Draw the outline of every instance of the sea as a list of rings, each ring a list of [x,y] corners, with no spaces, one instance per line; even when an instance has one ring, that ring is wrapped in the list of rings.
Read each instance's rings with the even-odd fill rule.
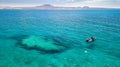
[[[54,10],[24,9],[19,10],[15,9],[1,9],[0,12],[0,67],[120,67],[120,9],[91,9],[71,10]],[[39,38],[41,38],[46,41],[41,45],[46,45],[41,48],[41,46],[37,48],[33,48],[35,47],[31,48],[23,43],[23,40],[28,39],[33,36],[36,37],[40,42],[38,42],[35,45],[41,44],[41,42]],[[60,46],[64,47],[64,49],[54,50],[52,50],[51,46]],[[86,40],[90,38],[95,36],[96,40],[92,42],[86,42]],[[37,41],[34,37],[33,40],[30,40],[27,42],[32,43]],[[49,44],[50,43],[44,44],[49,41],[53,41],[52,42],[53,45]]]

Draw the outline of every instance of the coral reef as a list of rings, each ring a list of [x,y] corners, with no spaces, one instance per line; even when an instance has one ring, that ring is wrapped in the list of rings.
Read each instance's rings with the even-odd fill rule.
[[[52,40],[46,40],[43,38],[39,36],[29,36],[29,37],[22,40],[22,45],[27,48],[39,50],[50,52],[48,51],[54,51],[55,52],[60,51],[66,48],[63,46],[58,45],[54,44]]]

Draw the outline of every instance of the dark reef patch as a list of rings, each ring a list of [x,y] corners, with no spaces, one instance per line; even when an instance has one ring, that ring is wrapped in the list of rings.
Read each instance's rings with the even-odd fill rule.
[[[61,45],[67,48],[72,48],[76,46],[78,47],[78,46],[82,47],[81,43],[76,42],[76,40],[74,40],[69,38],[69,39],[66,37],[58,36],[55,36],[51,37],[51,41],[52,39],[56,45]]]
[[[62,46],[66,49],[54,50],[46,50],[42,48],[40,48],[36,46],[32,47],[27,47],[24,43],[23,45],[22,40],[30,36],[27,35],[23,35],[19,36],[14,36],[10,38],[17,40],[16,46],[21,47],[19,48],[23,48],[27,50],[35,50],[39,52],[40,50],[40,53],[48,54],[59,53],[64,52],[64,51],[69,49],[70,47],[68,42],[66,42],[66,40],[60,37],[58,38],[59,37],[49,36],[43,36],[42,38],[46,40],[52,40],[54,44],[60,46]],[[39,37],[39,36],[38,35],[38,37]]]
[[[67,49],[57,50],[45,50],[36,46],[32,47],[30,47],[30,48],[19,42],[18,44],[20,48],[23,48],[30,51],[31,50],[35,50],[43,54],[49,54],[60,53],[68,49],[66,48]]]

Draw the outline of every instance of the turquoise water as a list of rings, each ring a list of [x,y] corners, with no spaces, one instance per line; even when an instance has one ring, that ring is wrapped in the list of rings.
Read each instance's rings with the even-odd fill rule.
[[[114,9],[108,9],[104,10],[0,10],[0,67],[120,67],[120,10]],[[64,49],[57,51],[53,51],[37,50],[36,48],[32,49],[26,49],[25,46],[23,48],[22,40],[31,36],[41,37],[47,40],[53,41],[56,45],[64,46]],[[92,36],[93,36],[97,38],[93,43],[86,43],[86,41],[84,40]]]

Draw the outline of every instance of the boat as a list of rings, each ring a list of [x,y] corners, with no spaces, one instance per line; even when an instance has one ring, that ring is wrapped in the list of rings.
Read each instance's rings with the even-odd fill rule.
[[[89,43],[89,42],[93,42],[97,39],[94,37],[90,37],[92,38],[89,38],[85,41]]]

